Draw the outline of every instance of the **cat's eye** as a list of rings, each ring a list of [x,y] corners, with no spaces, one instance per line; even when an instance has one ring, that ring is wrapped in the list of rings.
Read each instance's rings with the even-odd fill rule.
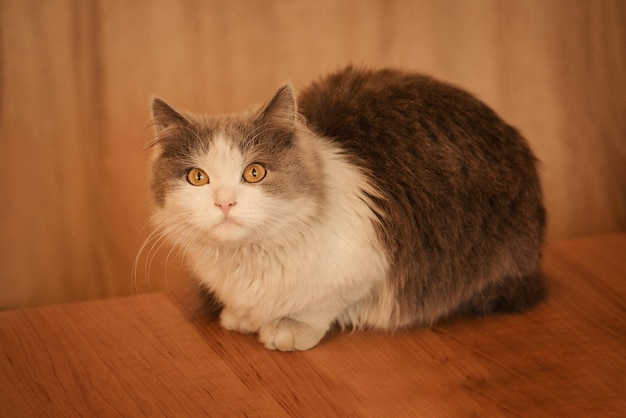
[[[191,185],[196,186],[201,186],[209,183],[209,178],[207,174],[202,170],[198,168],[193,168],[188,171],[187,176],[187,180]]]
[[[266,175],[266,170],[264,166],[258,163],[253,163],[246,167],[243,173],[243,180],[249,183],[256,183],[261,181]]]

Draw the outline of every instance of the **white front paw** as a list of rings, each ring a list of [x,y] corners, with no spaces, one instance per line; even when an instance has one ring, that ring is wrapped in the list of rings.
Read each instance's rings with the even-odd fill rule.
[[[289,351],[300,350],[307,350],[318,344],[327,331],[328,327],[321,328],[317,328],[312,325],[294,320],[289,318],[284,318],[275,321],[261,328],[259,332],[259,340],[267,348],[271,350]]]
[[[233,331],[237,331],[241,333],[246,334],[252,333],[256,331],[248,319],[242,316],[237,315],[236,313],[224,307],[220,315],[220,323],[222,327],[228,330]]]

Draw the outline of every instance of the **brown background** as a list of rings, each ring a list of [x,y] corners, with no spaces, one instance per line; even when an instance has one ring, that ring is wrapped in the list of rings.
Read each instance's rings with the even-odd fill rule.
[[[626,1],[541,0],[381,1],[354,0],[164,1],[0,0],[0,308],[20,307],[181,287],[186,276],[175,254],[164,265],[170,249],[162,248],[145,275],[146,256],[140,258],[136,281],[132,273],[133,261],[147,233],[148,204],[145,142],[150,138],[149,109],[151,94],[157,94],[176,106],[199,112],[234,112],[267,99],[280,84],[291,81],[297,89],[320,75],[349,63],[371,66],[395,66],[429,73],[471,90],[522,131],[543,163],[541,170],[549,216],[549,240],[626,229]]]

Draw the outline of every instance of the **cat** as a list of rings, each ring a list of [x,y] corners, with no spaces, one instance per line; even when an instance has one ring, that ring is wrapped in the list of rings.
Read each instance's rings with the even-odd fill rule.
[[[214,296],[222,307],[219,319],[225,329],[256,334],[265,348],[284,351],[307,350],[317,345],[333,324],[342,328],[392,330],[433,323],[453,316],[524,311],[543,299],[546,292],[539,265],[546,220],[536,159],[525,139],[472,94],[428,76],[394,69],[363,69],[350,66],[311,83],[296,99],[291,85],[281,86],[267,103],[239,114],[207,116],[178,111],[159,98],[152,99],[152,120],[157,134],[152,142],[151,188],[154,198],[153,222],[157,231],[182,251],[201,287]]]

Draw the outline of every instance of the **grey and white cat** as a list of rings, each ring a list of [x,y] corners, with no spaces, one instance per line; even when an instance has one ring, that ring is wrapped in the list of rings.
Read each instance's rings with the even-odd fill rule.
[[[348,67],[313,84],[302,92],[296,101],[291,86],[282,86],[267,104],[236,115],[205,116],[176,111],[160,99],[154,99],[152,113],[157,136],[153,142],[152,187],[155,202],[154,227],[183,251],[196,278],[222,305],[221,326],[244,333],[255,333],[267,349],[304,350],[315,347],[334,323],[342,327],[392,330],[436,321],[450,316],[525,310],[540,301],[546,291],[538,267],[545,226],[545,216],[535,158],[526,141],[482,102],[460,89],[425,76],[388,69],[373,71]]]

